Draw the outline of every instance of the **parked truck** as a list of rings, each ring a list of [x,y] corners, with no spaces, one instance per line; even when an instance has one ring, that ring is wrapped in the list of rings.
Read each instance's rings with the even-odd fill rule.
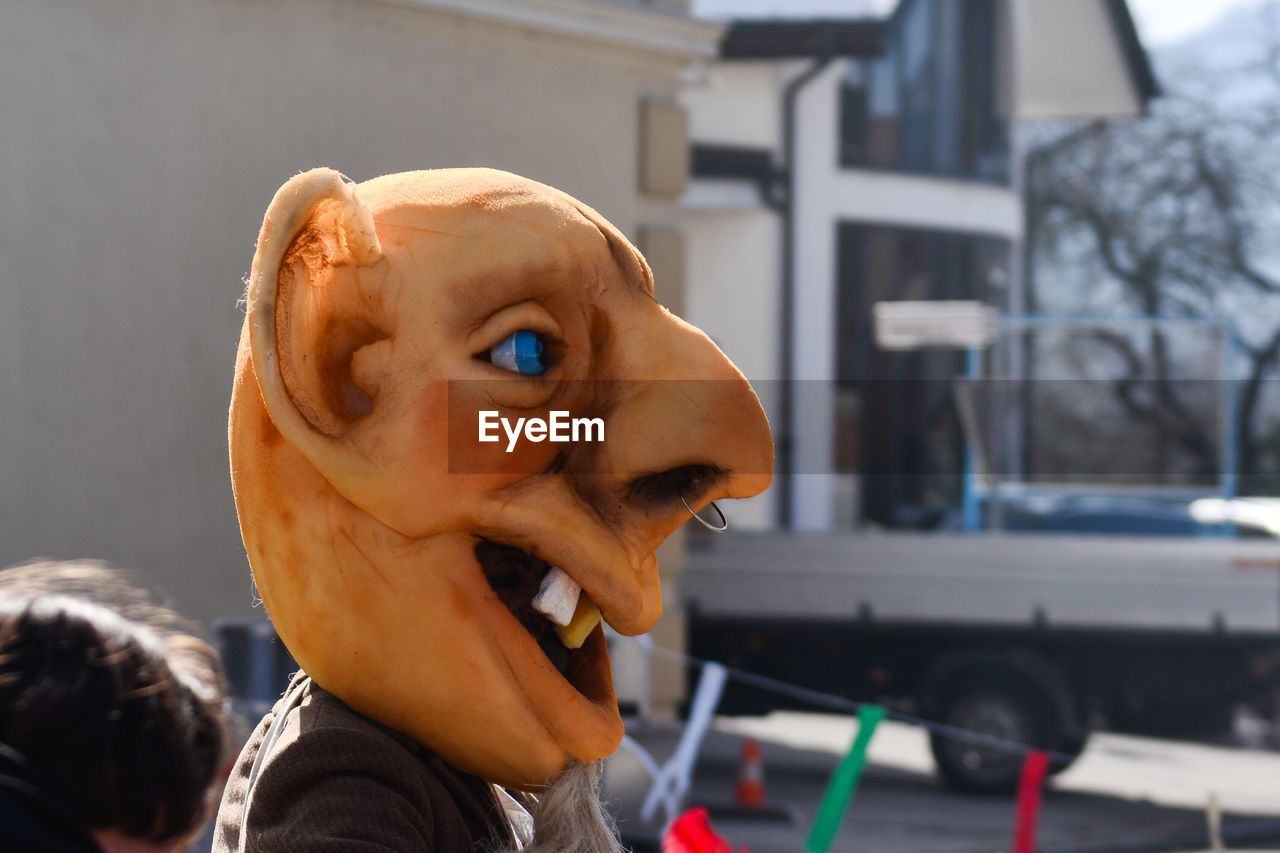
[[[1164,736],[1202,736],[1227,732],[1241,702],[1270,717],[1280,677],[1280,544],[1273,540],[1134,538],[1051,534],[747,533],[698,539],[691,546],[680,588],[688,614],[689,653],[780,680],[1070,755],[1079,754],[1090,731],[1099,729]],[[1008,751],[933,735],[931,748],[943,780],[957,789],[986,792],[1008,791],[1015,785],[1021,758]],[[731,681],[720,706],[721,713],[757,713],[797,704],[776,693]]]

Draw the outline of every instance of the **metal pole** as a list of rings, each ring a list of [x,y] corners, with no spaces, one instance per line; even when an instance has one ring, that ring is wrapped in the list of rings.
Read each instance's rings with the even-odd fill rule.
[[[962,517],[964,532],[969,533],[980,532],[982,526],[981,511],[981,500],[978,492],[976,451],[974,445],[981,437],[977,434],[976,423],[972,440],[966,441],[964,464]],[[966,380],[975,385],[981,377],[981,361],[982,353],[980,349],[971,347],[966,352]]]
[[[1234,327],[1224,318],[1219,325],[1222,344],[1220,372],[1223,384],[1222,399],[1222,427],[1220,489],[1223,498],[1229,500],[1236,497],[1238,489],[1238,474],[1239,406],[1233,373],[1235,348],[1237,344]]]
[[[824,70],[834,58],[829,54],[822,57],[786,85],[783,95],[783,167],[786,183],[783,213],[780,330],[780,376],[781,393],[777,447],[778,467],[781,475],[778,479],[778,516],[780,529],[790,529],[793,525],[792,501],[794,492],[793,479],[796,475],[795,466],[794,336],[795,296],[795,237],[796,179],[795,157],[798,96],[802,88]]]

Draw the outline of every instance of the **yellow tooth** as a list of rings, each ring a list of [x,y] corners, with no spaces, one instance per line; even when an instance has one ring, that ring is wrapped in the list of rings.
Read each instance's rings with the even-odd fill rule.
[[[599,609],[590,599],[584,591],[579,597],[572,618],[565,627],[557,624],[553,626],[562,643],[566,648],[573,649],[580,648],[601,620],[601,613]]]

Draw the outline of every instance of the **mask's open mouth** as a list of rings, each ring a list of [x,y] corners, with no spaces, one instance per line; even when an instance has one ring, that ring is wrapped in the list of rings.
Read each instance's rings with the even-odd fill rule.
[[[582,638],[568,638],[575,628],[588,623],[593,631],[595,624],[578,618],[574,627],[557,626],[546,612],[548,606],[545,601],[535,601],[554,568],[551,564],[519,548],[480,538],[475,547],[475,555],[489,584],[501,601],[532,637],[555,668],[573,684],[574,657],[588,652],[582,647]],[[583,591],[577,609],[594,608]],[[578,616],[570,602],[569,611]]]
[[[504,639],[501,648],[512,677],[551,740],[568,755],[582,761],[592,761],[614,752],[624,733],[613,686],[611,665],[600,612],[585,591],[565,571],[521,548],[478,537],[474,545],[474,555],[497,600],[486,602],[486,609],[495,615],[494,630]],[[532,639],[527,643],[518,628],[493,609],[500,602]]]

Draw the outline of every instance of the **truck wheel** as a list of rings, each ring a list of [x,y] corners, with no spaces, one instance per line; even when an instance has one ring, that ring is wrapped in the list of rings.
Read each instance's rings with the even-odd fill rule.
[[[1060,725],[1049,704],[1032,689],[1011,676],[1001,677],[995,674],[975,675],[957,682],[947,692],[939,706],[941,721],[956,728],[988,735],[1013,742],[1044,747],[1059,741]],[[930,738],[931,749],[941,776],[950,787],[961,791],[991,794],[1012,792],[1017,786],[1024,753],[935,733]]]

